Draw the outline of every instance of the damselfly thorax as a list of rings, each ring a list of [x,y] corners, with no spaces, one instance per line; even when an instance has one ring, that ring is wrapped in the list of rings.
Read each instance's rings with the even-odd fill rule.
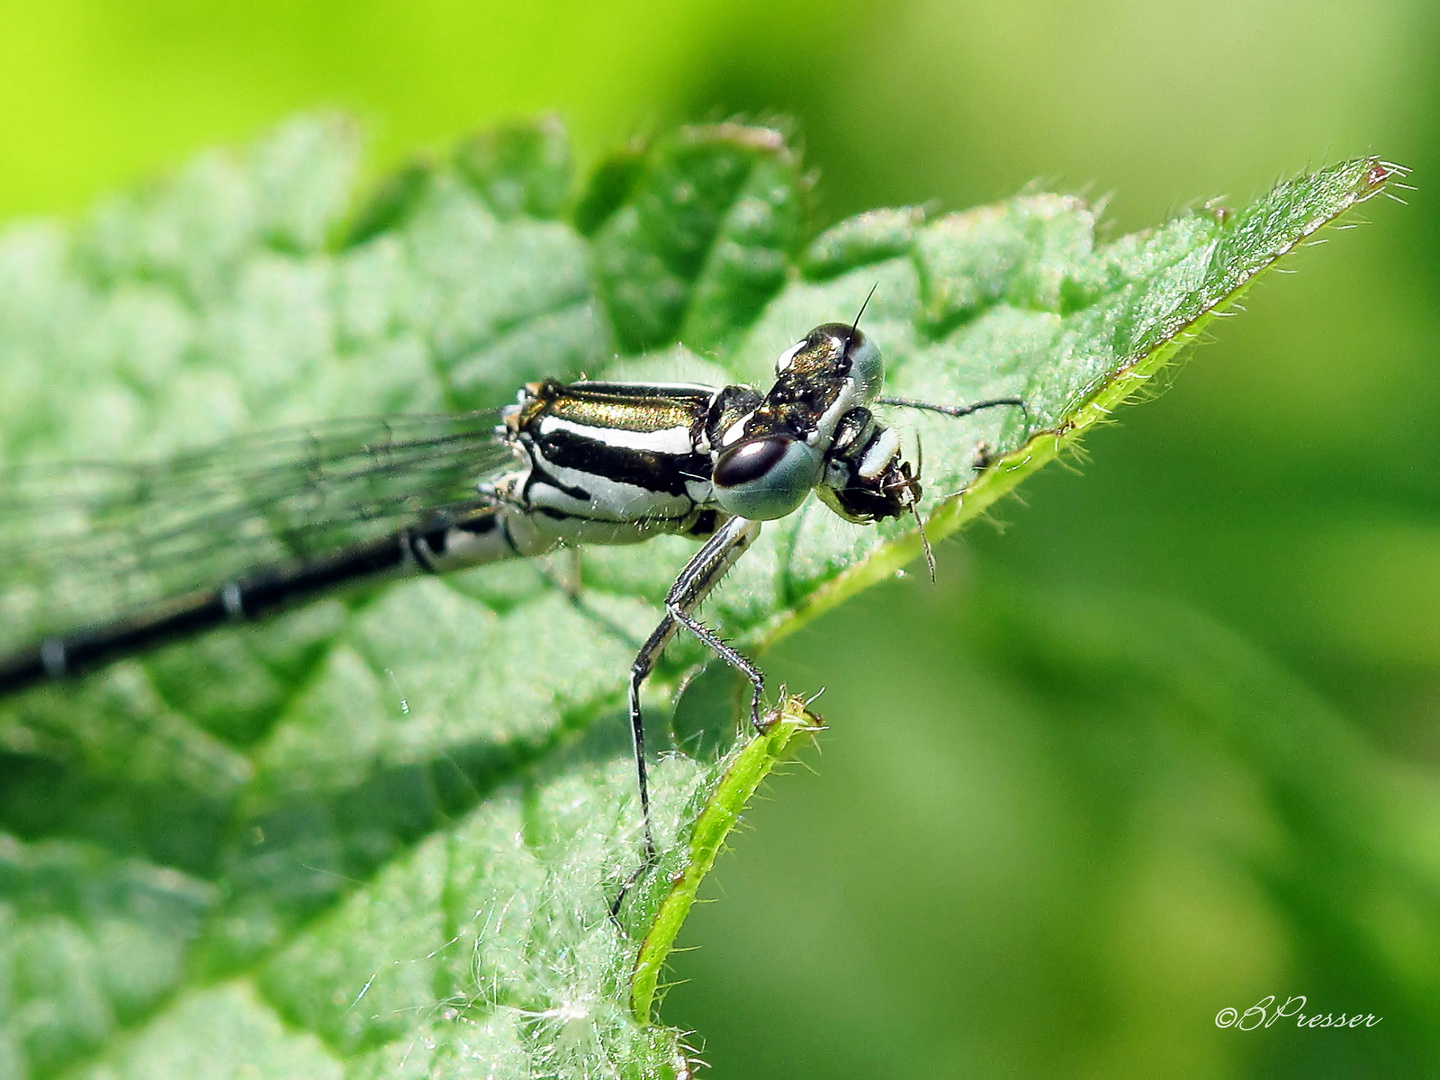
[[[88,505],[103,529],[109,507],[120,504],[131,532],[136,577],[149,561],[183,560],[185,548],[222,519],[238,538],[250,523],[291,513],[287,479],[326,475],[334,492],[322,527],[296,526],[283,556],[258,557],[224,580],[192,583],[121,613],[55,633],[0,659],[0,693],[79,674],[225,623],[261,618],[351,585],[386,576],[441,572],[578,545],[638,543],[658,534],[678,534],[703,540],[664,598],[664,616],[636,655],[629,678],[629,711],[645,835],[650,846],[649,799],[639,690],[667,644],[683,626],[750,680],[750,721],[758,727],[765,679],[759,669],[698,620],[694,612],[769,522],[793,513],[812,492],[845,520],[867,524],[912,513],[919,524],[920,471],[903,457],[899,434],[871,413],[876,403],[922,408],[959,416],[996,405],[1024,406],[1014,397],[955,407],[881,396],[884,366],[878,348],[854,323],[820,325],[778,358],[774,383],[766,394],[747,386],[545,380],[527,385],[486,429],[467,417],[440,433],[372,440],[316,441],[309,460],[261,470],[259,494],[239,501],[211,494],[225,449],[125,473],[132,483],[123,499],[100,485]],[[342,542],[333,525],[348,515],[371,526],[362,539]],[[104,538],[72,538],[71,557],[78,558]],[[455,478],[469,473],[469,494],[456,496]],[[408,431],[403,418],[385,426]]]

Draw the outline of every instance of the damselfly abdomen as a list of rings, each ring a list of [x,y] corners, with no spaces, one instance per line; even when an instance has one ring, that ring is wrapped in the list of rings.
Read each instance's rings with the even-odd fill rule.
[[[766,394],[745,386],[543,380],[523,387],[516,403],[496,413],[339,421],[310,430],[244,439],[147,465],[69,465],[69,486],[55,493],[33,489],[0,503],[0,554],[27,584],[0,601],[10,618],[47,610],[58,629],[0,659],[0,693],[77,675],[223,624],[261,618],[343,588],[389,576],[443,572],[570,545],[636,543],[658,534],[681,534],[704,541],[666,594],[664,614],[631,665],[628,700],[641,804],[649,841],[649,802],[639,690],[667,644],[683,626],[752,682],[751,721],[757,726],[764,681],[760,670],[697,619],[696,609],[769,521],[788,516],[813,492],[833,511],[853,523],[873,522],[917,512],[920,470],[904,459],[899,434],[871,413],[877,402],[957,414],[1023,402],[1011,397],[952,408],[880,396],[885,371],[879,350],[853,323],[818,326],[777,359],[775,382]],[[23,542],[7,537],[3,522],[26,519]]]

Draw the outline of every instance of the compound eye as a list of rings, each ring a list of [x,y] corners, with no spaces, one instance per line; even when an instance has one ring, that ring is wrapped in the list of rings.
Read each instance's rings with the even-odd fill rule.
[[[786,516],[796,509],[821,478],[824,457],[804,442],[788,436],[770,436],[745,442],[722,453],[716,463],[712,476],[718,502],[727,513],[753,520],[772,520]]]
[[[880,393],[884,379],[884,363],[879,349],[870,338],[857,329],[852,329],[847,356],[850,362],[850,377],[856,381],[867,400],[873,400]]]

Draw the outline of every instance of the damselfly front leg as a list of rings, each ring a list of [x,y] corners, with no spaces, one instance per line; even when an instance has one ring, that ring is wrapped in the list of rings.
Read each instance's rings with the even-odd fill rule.
[[[760,728],[759,709],[765,681],[758,668],[697,619],[693,613],[761,532],[761,522],[736,517],[729,520],[705,542],[676,578],[665,598],[665,614],[638,653],[632,665],[628,694],[629,712],[647,855],[655,855],[651,818],[640,689],[662,652],[682,625],[718,655],[750,680],[753,688],[750,715],[752,726]]]

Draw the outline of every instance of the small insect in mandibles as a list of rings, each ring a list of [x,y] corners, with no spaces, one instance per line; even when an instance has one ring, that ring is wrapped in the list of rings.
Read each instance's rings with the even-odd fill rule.
[[[406,574],[437,573],[577,545],[634,543],[667,532],[704,541],[668,590],[661,619],[639,650],[630,671],[628,705],[646,846],[653,852],[640,690],[666,645],[683,627],[745,676],[752,685],[750,721],[759,729],[764,680],[760,670],[698,619],[696,609],[770,522],[793,513],[812,491],[834,512],[852,523],[919,515],[920,471],[903,457],[899,433],[871,413],[876,404],[929,410],[957,417],[998,406],[1026,407],[1016,396],[951,407],[881,395],[885,364],[857,317],[850,323],[823,323],[779,356],[768,393],[741,385],[542,380],[523,387],[516,403],[496,413],[335,421],[303,431],[240,439],[152,464],[75,467],[79,495],[0,502],[0,521],[21,511],[55,526],[48,536],[31,521],[29,546],[17,548],[0,531],[0,554],[14,562],[42,562],[63,576],[63,596],[106,590],[130,596],[0,658],[0,693],[74,676],[223,624],[258,619],[358,583]],[[202,576],[222,544],[225,577]],[[11,610],[27,601],[8,596]]]

